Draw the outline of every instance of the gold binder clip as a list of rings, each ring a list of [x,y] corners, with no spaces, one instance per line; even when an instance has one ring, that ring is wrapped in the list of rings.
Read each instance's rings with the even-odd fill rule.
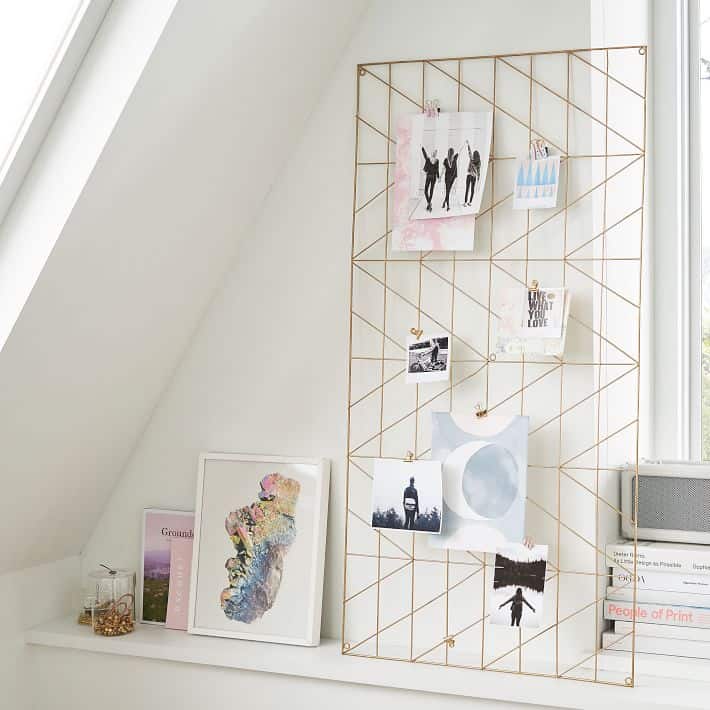
[[[479,403],[476,405],[476,409],[475,414],[477,418],[482,418],[487,416],[488,415],[488,411]]]
[[[538,291],[539,287],[539,281],[534,279],[534,281],[533,279],[529,288],[530,291],[534,292]]]
[[[549,157],[549,148],[546,142],[541,139],[535,139],[529,142],[529,155],[531,160],[540,160]]]
[[[422,336],[423,332],[424,331],[420,328],[416,328],[412,327],[410,330],[410,333],[415,336],[417,340]]]
[[[414,453],[411,451],[407,451],[405,458],[403,460],[410,463],[414,461]]]
[[[423,112],[426,116],[430,118],[437,117],[440,112],[440,103],[438,99],[430,99],[424,101]]]
[[[452,648],[455,647],[455,638],[451,636],[445,638],[445,642],[448,648]]]

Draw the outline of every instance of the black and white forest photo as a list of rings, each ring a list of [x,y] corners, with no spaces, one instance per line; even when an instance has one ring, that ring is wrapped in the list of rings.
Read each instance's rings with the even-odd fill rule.
[[[442,494],[442,475],[440,462],[431,460],[415,461],[404,461],[384,459],[375,459],[372,504],[372,527],[407,530],[432,533],[440,533],[441,525]]]

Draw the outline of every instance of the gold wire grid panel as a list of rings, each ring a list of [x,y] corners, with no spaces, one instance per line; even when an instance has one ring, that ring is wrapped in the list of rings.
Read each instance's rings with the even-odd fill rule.
[[[344,655],[564,678],[629,686],[634,683],[634,655],[600,651],[604,600],[610,580],[605,544],[620,536],[620,464],[638,465],[642,251],[645,169],[647,47],[630,46],[533,53],[362,64],[358,66],[354,192],[353,199],[346,517],[342,637]],[[374,459],[427,458],[430,452],[430,417],[432,410],[474,414],[477,406],[493,414],[524,414],[530,417],[526,526],[529,536],[550,547],[542,626],[516,629],[489,624],[486,598],[492,579],[494,555],[429,548],[426,533],[373,530],[370,525]],[[396,127],[398,117],[420,111],[431,99],[438,99],[442,111],[493,111],[490,167],[471,252],[392,252],[390,246]],[[501,295],[508,287],[529,285],[533,279],[546,286],[565,285],[572,297],[565,353],[562,357],[495,354],[494,328]],[[557,209],[512,211],[515,158],[526,156],[531,139],[543,138],[561,160]],[[450,383],[405,384],[406,337],[411,328],[450,333]]]

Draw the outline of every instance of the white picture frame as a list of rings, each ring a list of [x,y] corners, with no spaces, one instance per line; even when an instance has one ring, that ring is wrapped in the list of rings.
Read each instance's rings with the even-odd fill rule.
[[[193,634],[317,647],[320,637],[330,466],[329,460],[265,455],[221,453],[202,453],[199,458],[196,496],[193,564],[191,570],[188,633]],[[284,556],[280,580],[295,580],[295,584],[288,587],[280,581],[273,604],[258,619],[246,622],[229,618],[223,607],[215,614],[214,604],[219,601],[219,573],[223,583],[228,581],[223,563],[220,571],[215,569],[216,564],[227,549],[220,539],[218,531],[220,526],[223,537],[229,542],[224,520],[214,511],[223,509],[226,515],[259,499],[258,489],[254,489],[254,480],[260,486],[270,472],[285,475],[299,482],[299,493],[293,518],[297,527],[293,543]],[[296,558],[307,563],[307,568],[298,575],[292,574]],[[293,628],[279,630],[279,618]],[[222,501],[223,494],[228,488],[231,499]],[[279,614],[269,614],[278,608]]]

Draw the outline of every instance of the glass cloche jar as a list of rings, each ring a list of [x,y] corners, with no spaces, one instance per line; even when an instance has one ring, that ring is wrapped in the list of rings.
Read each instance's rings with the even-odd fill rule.
[[[124,635],[133,631],[135,627],[135,590],[136,578],[135,573],[124,569],[113,569],[101,564],[102,569],[91,572],[89,576],[91,581],[95,586],[95,601],[92,612],[92,625],[95,633],[106,636],[115,636]]]

